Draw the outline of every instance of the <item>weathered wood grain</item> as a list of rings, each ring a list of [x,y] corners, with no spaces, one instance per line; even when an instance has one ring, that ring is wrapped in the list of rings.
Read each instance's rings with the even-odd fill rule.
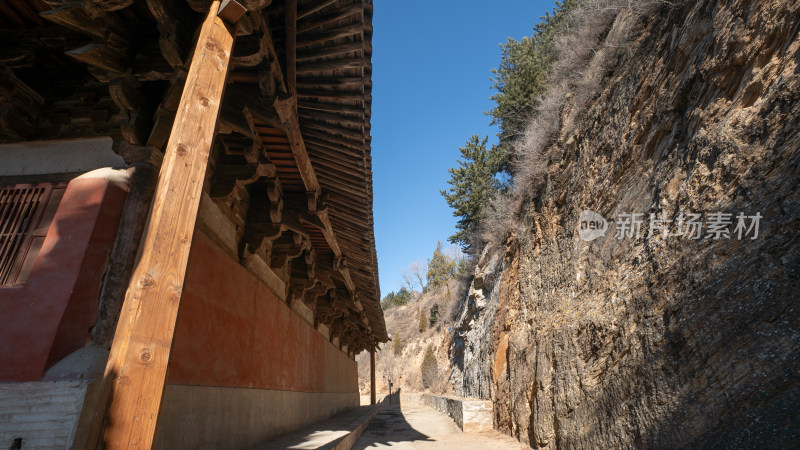
[[[103,442],[106,448],[152,448],[164,389],[172,341],[208,159],[214,135],[234,38],[233,27],[217,17],[220,1],[214,1],[202,26],[166,151],[142,247],[140,260],[134,271],[119,321],[102,385],[101,405],[108,405],[103,424]]]

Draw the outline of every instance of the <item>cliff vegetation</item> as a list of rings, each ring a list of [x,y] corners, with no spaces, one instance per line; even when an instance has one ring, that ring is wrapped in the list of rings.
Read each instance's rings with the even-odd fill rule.
[[[529,40],[507,42],[495,78],[497,108],[490,112],[501,128],[500,144],[488,147],[483,137],[469,138],[445,196],[461,220],[453,239],[472,255],[472,267],[459,278],[386,313],[387,325],[400,340],[393,368],[421,368],[429,348],[435,357],[439,382],[425,384],[421,369],[393,374],[402,386],[493,400],[494,426],[535,448],[797,447],[800,443],[800,346],[800,304],[800,26],[800,3],[788,0],[683,0],[665,1],[587,0],[558,4],[554,14],[542,19]],[[420,332],[415,319],[435,301],[448,313],[434,326]]]

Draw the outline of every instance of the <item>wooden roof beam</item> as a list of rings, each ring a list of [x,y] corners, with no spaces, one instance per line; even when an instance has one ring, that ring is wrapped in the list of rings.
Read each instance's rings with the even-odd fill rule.
[[[338,90],[320,89],[306,87],[299,89],[298,96],[302,97],[330,98],[339,99],[358,100],[363,101],[366,94],[362,91],[342,88]]]
[[[305,187],[306,191],[314,195],[313,203],[311,210],[316,210],[317,214],[325,228],[323,233],[332,251],[338,256],[343,255],[340,249],[328,216],[327,210],[317,208],[316,202],[320,194],[320,185],[312,165],[300,130],[298,117],[296,111],[296,97],[278,97],[275,102],[275,107],[281,120],[284,131],[288,139]],[[355,293],[355,286],[346,268],[342,272],[346,287],[351,293]]]
[[[304,138],[300,129],[296,91],[292,91],[289,84],[285,78],[271,38],[271,32],[267,23],[262,17],[261,26],[265,34],[271,62],[270,72],[271,80],[276,84],[273,106],[280,120],[281,127],[288,140],[305,189],[308,195],[308,211],[315,212],[323,227],[322,232],[331,250],[338,261],[342,262],[346,260],[335,236],[327,208],[320,207],[321,186],[313,167],[306,148]],[[351,296],[356,294],[355,284],[345,262],[338,265],[345,285]],[[297,13],[295,20],[310,14],[307,10],[305,13]],[[324,6],[319,5],[319,10],[335,2],[326,0]],[[347,27],[346,34],[354,34],[353,27]],[[359,33],[363,32],[363,26],[359,25]],[[254,118],[258,112],[253,111]],[[363,109],[360,114],[363,118]],[[326,40],[331,36],[326,35]]]
[[[348,147],[349,148],[355,147],[356,148],[363,148],[363,139],[359,141],[345,136],[339,136],[323,131],[316,130],[308,127],[304,127],[304,134],[308,136],[328,142],[335,145]],[[364,152],[359,152],[361,157]]]
[[[307,122],[309,121],[319,123],[326,127],[331,126],[338,128],[346,129],[361,134],[365,124],[363,122],[351,117],[333,113],[318,112],[312,113],[305,111],[300,106],[299,115],[303,120]]]
[[[160,35],[159,42],[159,47],[164,58],[173,68],[184,67],[191,45],[191,34],[184,24],[186,20],[177,19],[191,17],[192,13],[184,0],[147,0],[147,7],[157,22]]]
[[[45,99],[33,89],[13,74],[12,70],[0,66],[0,99],[5,107],[0,113],[0,129],[6,134],[20,140],[27,140],[35,131],[36,123],[45,105]]]
[[[66,52],[66,54],[84,63],[112,72],[122,73],[126,71],[127,67],[127,62],[123,53],[118,49],[105,44],[99,44],[91,43],[84,46]]]
[[[298,117],[295,106],[297,98],[285,95],[276,99],[271,108],[260,100],[251,98],[243,108],[256,119],[266,122],[273,122],[276,115],[279,120],[281,128],[284,132],[291,148],[305,189],[313,196],[309,203],[313,203],[311,210],[315,210],[322,226],[322,232],[333,253],[338,257],[342,255],[326,210],[317,206],[321,189],[319,182],[310,159],[300,130]],[[350,292],[355,292],[355,285],[346,268],[343,274],[344,282]]]
[[[354,15],[363,13],[363,5],[360,3],[354,3],[354,4],[338,9],[332,14],[326,16],[312,22],[306,23],[299,27],[297,31],[299,34],[308,32],[320,27],[333,23]]]
[[[357,163],[352,162],[349,158],[341,158],[337,155],[332,155],[331,153],[327,152],[314,151],[310,156],[315,164],[318,162],[327,166],[327,167],[338,168],[339,170],[346,169],[358,174],[362,179],[368,175],[367,171],[364,167]]]
[[[307,50],[303,52],[298,52],[297,58],[298,62],[314,61],[316,60],[358,52],[362,52],[364,47],[363,42],[354,42],[337,45],[327,46],[320,49],[315,49],[311,51]],[[361,84],[364,80],[360,77],[353,77],[358,81],[353,81]]]
[[[307,144],[315,150],[320,149],[335,152],[334,154],[338,154],[358,160],[363,159],[364,156],[363,151],[352,150],[350,147],[340,146],[333,144],[324,139],[316,139],[310,136],[306,139]]]
[[[359,76],[323,77],[311,76],[310,75],[305,77],[301,76],[298,76],[298,85],[305,85],[309,86],[313,85],[328,86],[334,86],[353,85],[360,86],[363,82],[363,78]]]
[[[298,71],[298,73],[307,74],[311,73],[312,74],[321,71],[328,71],[350,69],[360,69],[363,64],[362,58],[350,58],[348,59],[337,59],[308,63],[304,64]]]
[[[306,38],[298,39],[297,44],[298,48],[305,48],[317,44],[323,43],[340,38],[364,34],[364,25],[359,23],[345,27],[339,28],[332,31],[318,34],[313,34]]]
[[[363,117],[368,111],[364,108],[350,105],[346,105],[335,103],[315,102],[305,101],[298,107],[301,109],[347,114],[351,114],[357,116]]]
[[[93,0],[95,5],[99,8],[106,11],[110,11],[122,9],[126,8],[134,3],[134,0]]]
[[[109,24],[115,32],[119,34],[124,27],[114,16],[103,13],[98,17],[93,17],[84,9],[84,5],[76,3],[72,3],[50,10],[38,14],[43,18],[54,23],[90,37],[102,40],[106,38],[110,31]]]
[[[354,130],[350,128],[342,127],[337,124],[330,124],[323,121],[317,121],[312,118],[302,125],[302,131],[314,131],[335,136],[340,136],[354,140],[362,145],[364,142],[364,134],[362,130]]]
[[[244,5],[247,10],[252,12],[260,10],[265,8],[271,5],[273,0],[243,0]]]
[[[323,9],[335,3],[338,0],[323,0],[317,4],[301,12],[298,12],[298,17],[297,15],[298,20],[310,15]]]
[[[285,133],[290,145],[307,192],[317,192],[319,195],[319,183],[310,162],[300,129],[298,117],[296,111],[296,97],[291,96],[277,97],[273,105],[280,118],[282,127]]]
[[[293,96],[297,94],[297,63],[296,52],[297,36],[297,0],[286,0],[285,11],[285,36],[286,72],[286,88],[288,93]]]

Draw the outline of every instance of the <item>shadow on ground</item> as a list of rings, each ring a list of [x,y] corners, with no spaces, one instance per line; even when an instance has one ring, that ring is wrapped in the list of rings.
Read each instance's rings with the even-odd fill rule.
[[[400,394],[399,389],[398,392],[385,398],[381,405],[381,409],[369,425],[362,436],[357,442],[353,449],[360,450],[376,446],[379,444],[385,446],[392,446],[393,443],[435,441],[430,437],[414,429],[406,419],[401,409]]]

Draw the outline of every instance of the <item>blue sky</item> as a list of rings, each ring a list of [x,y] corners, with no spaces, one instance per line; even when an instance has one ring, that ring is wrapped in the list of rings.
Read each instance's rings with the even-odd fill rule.
[[[448,168],[455,166],[459,155],[459,149],[472,134],[490,135],[490,142],[496,142],[497,128],[489,126],[490,118],[483,113],[492,108],[491,69],[499,65],[501,54],[499,45],[511,37],[518,39],[532,34],[533,26],[546,11],[552,11],[554,1],[495,0],[491,2],[470,0],[459,1],[441,0],[374,0],[372,139],[375,232],[382,296],[401,288],[401,274],[413,260],[423,261],[431,256],[438,240],[448,245],[446,239],[454,232],[456,220],[439,191],[447,188]]]

